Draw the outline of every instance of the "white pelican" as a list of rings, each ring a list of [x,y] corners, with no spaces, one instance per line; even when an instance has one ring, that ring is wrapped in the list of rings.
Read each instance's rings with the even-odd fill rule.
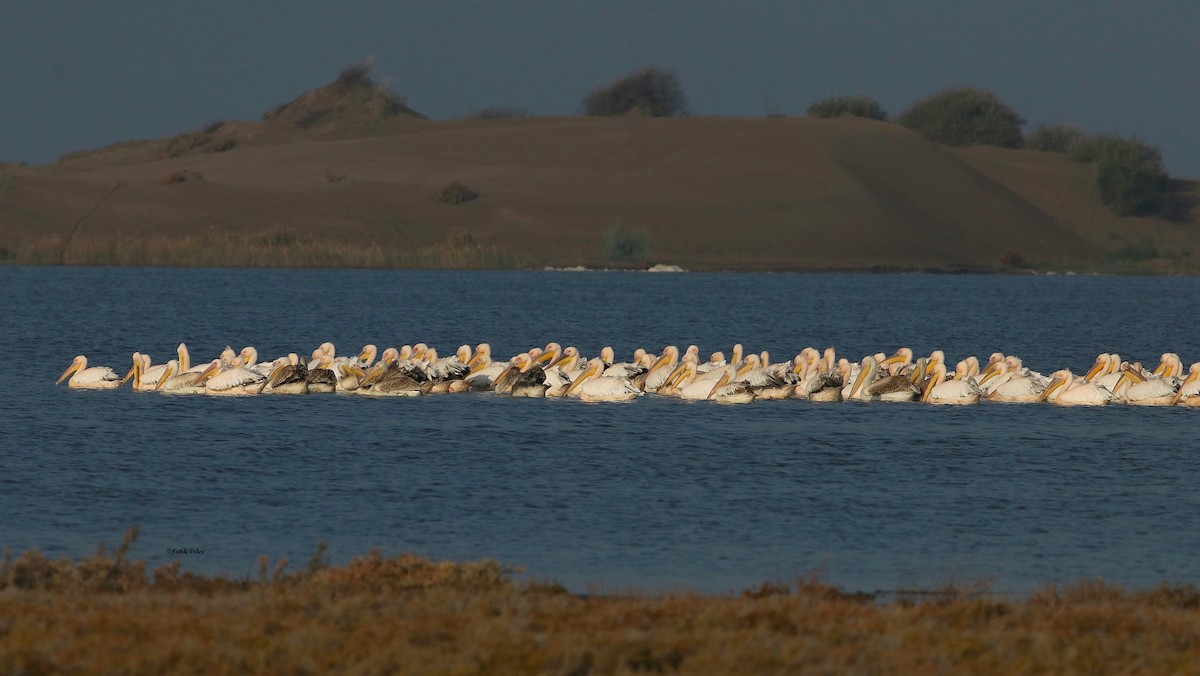
[[[374,344],[365,344],[356,357],[356,364],[365,369],[371,367],[376,359],[378,354],[378,347]]]
[[[86,356],[78,354],[73,360],[71,364],[58,379],[55,384],[59,384],[70,376],[68,383],[69,388],[84,389],[113,389],[120,386],[122,378],[109,367],[103,366],[88,367],[88,362]]]
[[[261,373],[245,366],[240,356],[233,359],[231,364],[224,367],[205,381],[204,385],[206,394],[231,396],[257,394],[267,378]]]
[[[1106,405],[1112,400],[1113,396],[1109,390],[1093,383],[1077,382],[1070,370],[1065,369],[1054,372],[1051,376],[1051,381],[1044,391],[1041,396],[1042,400],[1061,405]]]
[[[150,391],[166,371],[167,364],[151,365],[151,356],[135,351],[132,356],[133,366],[121,381],[122,385],[131,378],[134,378],[133,390],[138,391]]]
[[[149,362],[149,356],[134,352],[134,362],[130,372],[125,377],[125,381],[132,377],[133,381],[131,386],[134,392],[140,392],[153,391],[161,374],[156,375],[153,382],[149,382],[143,378],[143,372],[145,364]],[[163,369],[162,373],[165,373],[166,365],[162,365]]]
[[[661,356],[657,358],[646,377],[645,386],[646,390],[657,390],[665,384],[669,376],[673,375],[680,358],[678,347],[669,345],[664,348]]]
[[[579,398],[584,401],[623,401],[630,400],[642,395],[642,391],[626,379],[602,375],[605,369],[603,361],[599,358],[590,359],[584,372],[569,385],[562,396],[568,397],[576,393]]]
[[[1095,359],[1093,365],[1082,377],[1083,382],[1093,382],[1095,378],[1111,372],[1110,364],[1114,355],[1107,353],[1099,353]]]
[[[1133,405],[1143,405],[1147,406],[1160,405],[1168,406],[1176,403],[1176,395],[1179,389],[1179,382],[1174,378],[1169,376],[1157,377],[1153,376],[1147,377],[1137,370],[1128,366],[1123,369],[1123,384],[1118,384],[1113,391],[1114,396],[1120,401]],[[1163,362],[1160,366],[1166,366],[1161,372],[1156,368],[1156,372],[1165,373],[1171,372],[1171,364]]]
[[[921,396],[921,401],[932,404],[977,404],[980,398],[981,392],[973,380],[966,379],[966,372],[965,363],[960,375],[956,368],[956,378],[946,380],[946,368],[944,362],[933,363],[932,372]]]
[[[1029,403],[1042,401],[1047,382],[1032,374],[1021,375],[1005,361],[995,361],[987,368],[979,381],[979,385],[987,400],[1010,403]]]
[[[155,386],[155,391],[171,394],[199,394],[205,392],[205,382],[221,368],[221,363],[219,359],[215,359],[198,370],[183,371],[182,366],[177,360],[169,360],[165,374]]]
[[[1195,362],[1189,367],[1188,374],[1176,394],[1174,404],[1181,405],[1192,407],[1200,407],[1200,362]]]
[[[690,400],[708,399],[719,385],[725,385],[729,379],[729,373],[725,373],[716,380],[697,380],[698,373],[697,365],[690,361],[685,361],[681,366],[680,374],[675,376],[673,386],[674,391],[681,399]]]

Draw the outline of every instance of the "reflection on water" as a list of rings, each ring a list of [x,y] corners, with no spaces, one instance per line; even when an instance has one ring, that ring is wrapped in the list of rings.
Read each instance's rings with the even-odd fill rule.
[[[496,558],[577,590],[679,587],[723,591],[816,571],[846,588],[871,589],[992,578],[994,588],[1021,592],[1045,581],[1092,577],[1139,585],[1198,578],[1200,535],[1189,526],[1198,510],[1195,437],[1200,411],[1119,407],[1083,411],[1032,405],[989,405],[954,410],[910,404],[812,404],[794,400],[730,407],[646,397],[621,405],[509,399],[474,393],[388,401],[332,395],[227,399],[71,391],[52,384],[77,352],[123,371],[135,349],[163,359],[183,340],[198,357],[251,344],[268,356],[332,341],[343,351],[423,341],[449,352],[462,343],[490,342],[499,356],[554,340],[592,354],[611,343],[621,355],[670,343],[726,351],[735,341],[784,359],[805,346],[833,346],[850,359],[907,345],[919,354],[943,348],[951,360],[998,351],[1021,355],[1034,370],[1085,369],[1102,350],[1153,363],[1167,349],[1200,360],[1200,344],[1186,317],[1195,316],[1200,280],[1184,278],[990,277],[830,275],[187,270],[0,268],[5,318],[0,337],[17,355],[1,371],[0,545],[79,556],[139,524],[135,554],[153,566],[171,559],[166,548],[200,548],[205,553],[183,556],[186,569],[249,576],[260,553],[300,563],[325,539],[336,562],[375,548],[459,559]]]

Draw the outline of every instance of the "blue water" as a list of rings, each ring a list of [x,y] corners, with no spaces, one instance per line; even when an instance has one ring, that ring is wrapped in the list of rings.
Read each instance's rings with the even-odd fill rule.
[[[591,354],[610,344],[625,358],[638,346],[657,352],[667,343],[728,352],[735,341],[783,360],[805,346],[832,347],[851,359],[905,345],[920,354],[943,348],[951,363],[970,354],[1017,353],[1036,371],[1085,370],[1100,351],[1154,364],[1164,350],[1200,360],[1200,279],[1088,277],[115,269],[0,267],[0,340],[11,356],[0,369],[0,546],[76,557],[139,525],[133,556],[153,567],[179,557],[188,571],[251,576],[260,553],[301,565],[322,540],[338,564],[374,548],[461,560],[492,558],[578,591],[690,589],[723,592],[814,573],[847,589],[869,590],[987,580],[996,591],[1022,593],[1044,583],[1099,577],[1133,587],[1200,579],[1199,410],[1120,407],[1081,410],[1043,405],[991,405],[957,408],[902,404],[813,404],[793,400],[732,407],[648,397],[624,404],[509,399],[480,393],[383,400],[345,396],[218,398],[73,391],[53,383],[77,353],[125,372],[135,349],[165,360],[183,340],[199,362],[226,346],[255,345],[263,356],[309,351],[327,339],[348,353],[371,341],[382,347],[425,341],[445,353],[486,340],[501,357],[553,340]],[[167,548],[204,550],[174,557]]]

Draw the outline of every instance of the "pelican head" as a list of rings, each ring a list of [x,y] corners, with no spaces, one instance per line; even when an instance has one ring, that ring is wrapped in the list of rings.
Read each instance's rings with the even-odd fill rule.
[[[1038,399],[1041,401],[1053,401],[1056,392],[1060,390],[1065,391],[1070,388],[1074,378],[1073,374],[1068,370],[1064,369],[1054,372],[1051,376],[1051,380]]]
[[[137,371],[141,368],[142,365],[141,352],[134,352],[132,356],[132,366],[128,373],[123,378],[120,384],[123,385],[134,376]]]
[[[257,349],[251,346],[247,346],[242,348],[239,354],[244,363],[252,366],[257,364],[259,355]]]
[[[83,355],[78,355],[73,359],[71,364],[58,379],[55,384],[59,384],[66,379],[72,374],[87,368],[87,358]]]
[[[606,365],[612,365],[615,361],[615,351],[613,347],[609,346],[604,346],[600,352],[600,358]]]
[[[372,344],[364,345],[357,357],[358,360],[369,366],[376,360],[378,353],[378,349],[376,345]]]
[[[605,366],[599,357],[589,360],[585,369],[566,389],[563,393],[563,397],[567,397],[588,379],[599,376],[603,371]]]

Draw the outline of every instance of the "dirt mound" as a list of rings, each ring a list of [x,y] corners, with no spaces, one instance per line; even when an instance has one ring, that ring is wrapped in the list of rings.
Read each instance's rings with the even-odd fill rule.
[[[1119,217],[1099,201],[1093,167],[1053,153],[992,148],[948,149],[897,125],[857,118],[521,118],[426,122],[390,107],[370,78],[346,76],[283,107],[268,122],[230,122],[197,131],[192,139],[122,144],[20,172],[8,172],[0,187],[0,238],[9,262],[212,265],[319,265],[461,267],[607,265],[606,236],[619,222],[644,237],[644,264],[669,263],[693,270],[1036,270],[1200,272],[1200,233],[1195,206],[1172,219]],[[437,198],[448,185],[468,186],[473,199],[453,201]],[[1197,184],[1180,182],[1180,194],[1200,195]],[[174,142],[184,148],[179,155],[161,153]],[[226,138],[237,144],[217,153]]]
[[[273,124],[303,130],[325,131],[339,129],[366,127],[379,121],[395,117],[426,118],[407,106],[405,101],[384,84],[376,83],[370,76],[370,66],[365,64],[344,69],[337,79],[330,84],[307,92],[293,100],[264,113],[263,120]]]

